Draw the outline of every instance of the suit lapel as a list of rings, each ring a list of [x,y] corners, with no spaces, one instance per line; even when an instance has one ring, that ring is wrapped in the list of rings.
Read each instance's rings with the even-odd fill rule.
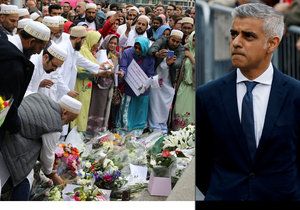
[[[274,68],[274,74],[271,89],[270,95],[268,103],[263,130],[262,134],[257,151],[258,152],[266,140],[267,140],[269,135],[270,135],[276,121],[279,116],[280,112],[281,109],[285,100],[284,100],[287,94],[288,90],[288,88],[284,87],[286,84],[286,80],[285,82],[284,78],[278,70]]]
[[[224,80],[223,84],[220,88],[219,92],[221,96],[222,100],[222,104],[225,110],[225,112],[229,121],[230,125],[232,128],[235,134],[235,138],[233,139],[237,139],[239,145],[246,156],[245,156],[249,161],[250,159],[250,155],[248,149],[247,144],[243,136],[245,136],[243,134],[239,116],[238,111],[237,101],[236,88],[236,71],[232,71]]]

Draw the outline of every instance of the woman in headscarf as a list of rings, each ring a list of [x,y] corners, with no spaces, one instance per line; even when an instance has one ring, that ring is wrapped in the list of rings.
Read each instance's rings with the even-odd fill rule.
[[[93,135],[98,132],[106,131],[108,127],[108,121],[110,114],[113,91],[114,82],[113,78],[106,78],[98,77],[93,83],[93,87],[89,114],[88,123],[88,132]],[[111,60],[115,68],[118,64],[118,54],[116,50],[119,41],[117,36],[113,34],[106,36],[101,45],[100,49],[106,50],[107,58]]]
[[[182,66],[179,76],[178,83],[176,90],[177,94],[176,94],[172,125],[174,130],[179,130],[177,129],[183,128],[190,124],[195,124],[195,31],[190,34],[188,39],[188,43],[185,45],[186,49],[185,54],[185,59]]]
[[[156,35],[154,37],[155,41],[163,37],[164,37],[168,38],[171,32],[171,27],[167,25],[163,25],[159,27],[156,31]]]
[[[121,128],[122,131],[131,132],[136,135],[140,135],[147,126],[147,122],[149,102],[149,90],[147,90],[142,94],[137,97],[126,81],[125,88],[125,93],[122,99],[121,106],[118,115],[118,128]],[[120,63],[120,68],[126,75],[129,66],[133,60],[138,64],[148,77],[153,77],[155,69],[154,67],[155,63],[153,56],[149,56],[147,53],[149,49],[149,39],[143,36],[139,36],[135,39],[135,43],[133,47],[126,49],[123,53]]]
[[[86,131],[87,127],[89,109],[90,105],[92,89],[92,77],[90,73],[84,69],[80,67],[77,67],[77,78],[76,82],[75,89],[79,94],[77,98],[78,100],[82,102],[82,108],[80,113],[76,120],[75,120],[71,123],[72,127],[77,126],[78,131],[82,132]],[[95,31],[88,31],[86,37],[82,46],[80,50],[80,53],[86,58],[95,63],[99,63],[96,59],[95,55],[99,47],[101,38],[101,34],[99,32]]]

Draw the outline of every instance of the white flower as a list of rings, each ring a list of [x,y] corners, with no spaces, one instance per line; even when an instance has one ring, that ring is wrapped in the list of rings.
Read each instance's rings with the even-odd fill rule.
[[[85,167],[88,168],[92,167],[91,166],[91,163],[88,161],[85,162]]]
[[[152,160],[151,158],[150,163],[152,166],[156,166],[156,162],[153,158]]]

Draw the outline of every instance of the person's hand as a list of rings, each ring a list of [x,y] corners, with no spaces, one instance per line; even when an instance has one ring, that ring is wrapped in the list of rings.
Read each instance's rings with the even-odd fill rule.
[[[39,85],[39,87],[45,88],[43,87],[48,88],[49,88],[54,84],[51,80],[45,79],[41,81]]]
[[[78,96],[80,94],[76,91],[72,90],[68,92],[67,95],[68,95],[74,98]]]
[[[123,70],[120,70],[115,73],[119,76],[117,77],[123,78],[125,74]]]
[[[57,173],[53,173],[49,175],[48,174],[48,178],[49,178],[53,181],[54,185],[64,185],[65,183],[65,182]]]
[[[158,81],[160,87],[164,86],[163,85],[163,79],[161,77]]]
[[[192,58],[193,56],[193,55],[189,50],[185,50],[185,56],[189,58]]]
[[[166,59],[166,62],[168,66],[172,65],[176,60],[177,57],[175,55],[171,57]]]
[[[289,3],[277,3],[274,7],[275,10],[282,13],[288,12],[287,11],[290,5]]]
[[[296,47],[299,52],[300,50],[300,38],[299,38],[296,43]]]
[[[159,58],[163,58],[162,59],[166,57],[167,56],[168,50],[166,49],[163,49],[159,50],[159,51],[155,53],[155,57]]]
[[[104,70],[113,69],[114,67],[114,65],[107,61],[102,63],[101,63],[99,67],[100,70]]]

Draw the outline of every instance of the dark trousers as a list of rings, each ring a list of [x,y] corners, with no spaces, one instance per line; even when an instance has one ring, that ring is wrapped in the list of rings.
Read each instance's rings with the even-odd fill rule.
[[[20,183],[17,186],[13,187],[13,184],[11,178],[9,178],[3,187],[2,192],[2,198],[3,200],[20,201],[28,201],[30,196],[30,184],[27,178],[26,178]]]

